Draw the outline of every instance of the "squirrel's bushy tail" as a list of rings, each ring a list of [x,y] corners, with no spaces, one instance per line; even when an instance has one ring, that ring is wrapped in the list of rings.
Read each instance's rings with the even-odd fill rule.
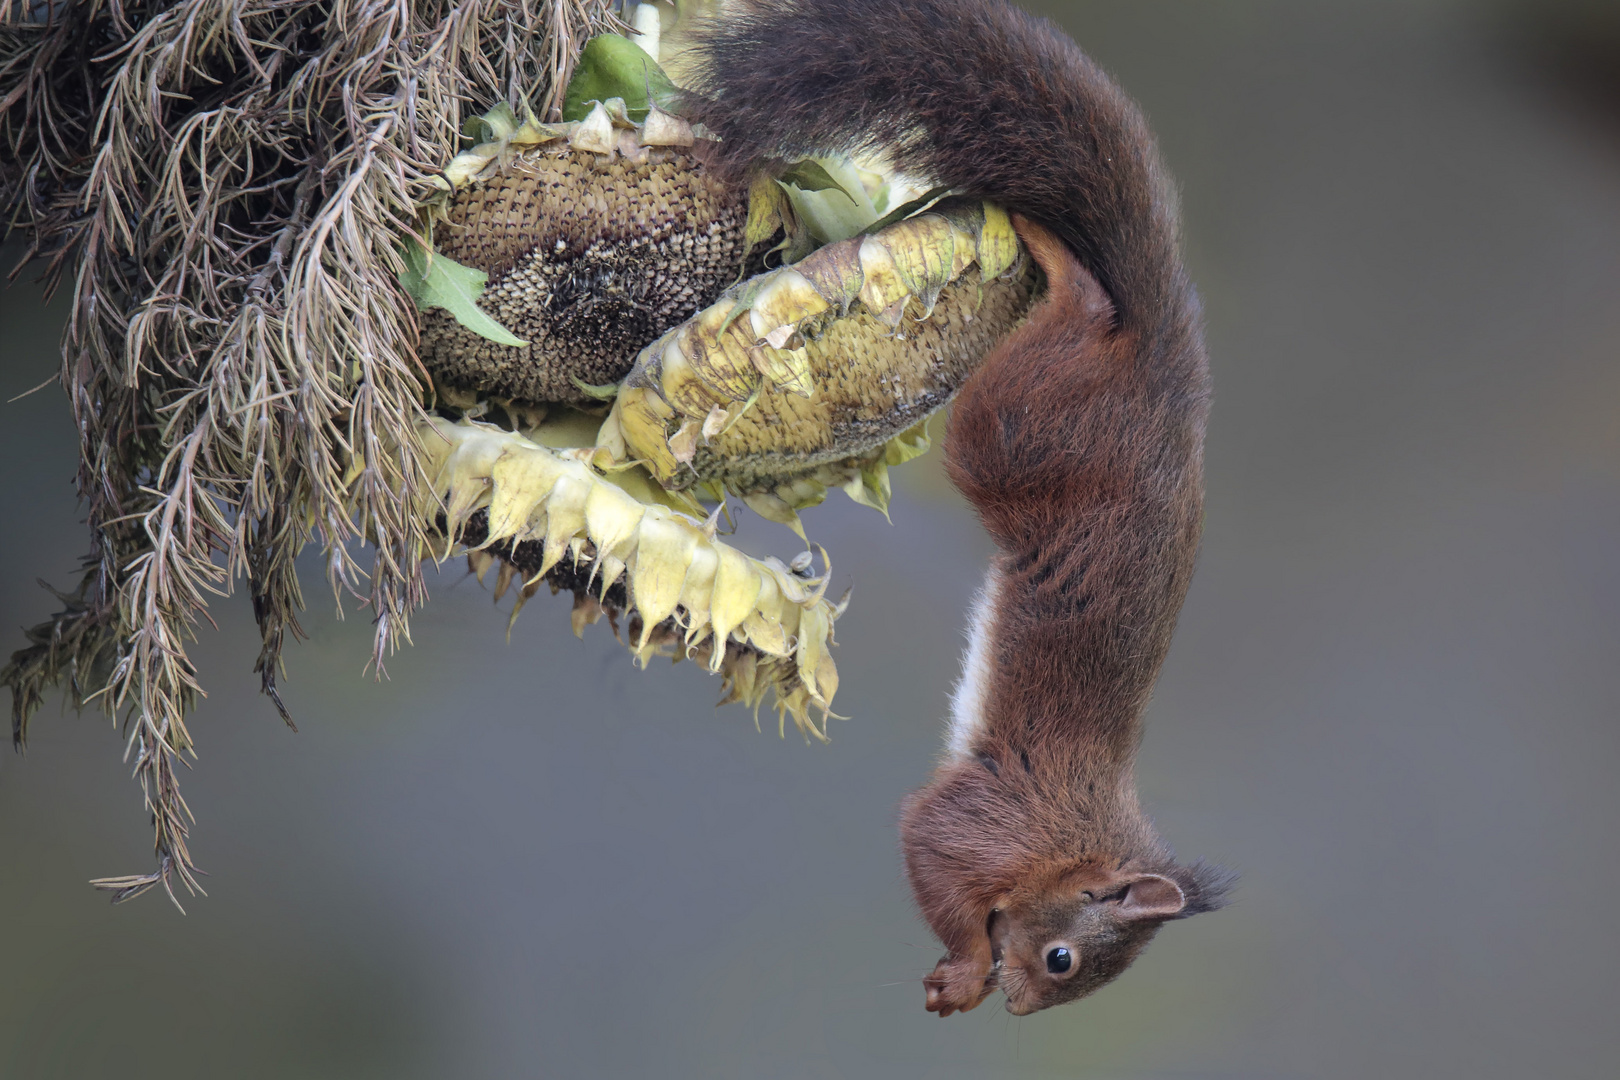
[[[1196,321],[1196,301],[1179,262],[1175,194],[1159,163],[1151,135],[1137,107],[1068,37],[1050,24],[996,0],[754,0],[724,5],[725,17],[702,26],[694,35],[697,113],[725,139],[725,156],[734,164],[770,157],[882,149],[898,169],[923,181],[992,200],[1048,228],[1068,245],[1111,295],[1120,329],[1173,352]]]

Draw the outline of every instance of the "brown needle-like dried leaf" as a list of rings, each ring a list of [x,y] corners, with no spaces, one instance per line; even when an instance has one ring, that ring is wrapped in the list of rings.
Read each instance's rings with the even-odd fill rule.
[[[2,676],[13,690],[16,743],[49,686],[65,683],[75,704],[96,704],[123,719],[131,760],[153,819],[157,866],[151,873],[98,882],[122,900],[158,885],[196,890],[198,871],[186,845],[191,818],[176,784],[176,757],[194,745],[184,721],[201,690],[186,645],[210,598],[246,578],[264,641],[257,669],[276,706],[279,652],[303,605],[293,561],[307,542],[323,548],[331,587],[371,608],[377,673],[425,596],[421,568],[429,527],[410,510],[428,483],[409,431],[420,415],[426,380],[416,359],[417,309],[398,287],[400,237],[415,232],[418,206],[456,150],[463,120],[502,103],[556,120],[573,61],[584,39],[616,25],[607,0],[90,0],[71,3],[0,0],[0,203],[54,288],[65,283],[74,297],[61,376],[81,438],[80,484],[93,540],[83,579],[53,621],[35,629]],[[374,545],[369,568],[354,560],[360,542]]]

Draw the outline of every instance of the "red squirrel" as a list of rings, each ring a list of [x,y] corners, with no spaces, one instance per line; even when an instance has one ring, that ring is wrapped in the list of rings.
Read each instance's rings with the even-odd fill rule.
[[[943,1016],[974,1008],[999,986],[1011,1013],[1022,1015],[1086,995],[1124,971],[1164,922],[1220,907],[1231,880],[1222,870],[1176,861],[1139,807],[1132,774],[1143,714],[1191,576],[1201,525],[1203,435],[1210,391],[1198,300],[1180,261],[1177,201],[1139,108],[1056,27],[995,0],[772,0],[725,5],[726,17],[696,30],[692,111],[722,138],[722,161],[740,172],[799,155],[878,150],[923,188],[939,187],[1004,205],[1046,281],[1045,297],[960,389],[947,428],[948,471],[998,546],[974,610],[964,674],[954,694],[947,750],[930,783],[905,801],[900,827],[906,870],[919,908],[948,951],[924,981],[927,1008]]]

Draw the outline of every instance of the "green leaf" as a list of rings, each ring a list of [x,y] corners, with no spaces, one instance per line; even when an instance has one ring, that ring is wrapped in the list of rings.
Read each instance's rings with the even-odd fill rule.
[[[845,186],[832,177],[822,164],[813,159],[805,159],[794,164],[781,175],[780,179],[783,184],[793,184],[805,191],[818,191],[835,189],[854,199]]]
[[[475,333],[501,344],[513,347],[524,347],[529,343],[518,338],[477,306],[476,301],[487,283],[488,274],[460,264],[441,254],[431,253],[413,240],[406,240],[402,253],[407,268],[400,276],[401,285],[423,311],[437,306],[447,311],[463,326]]]
[[[578,121],[587,117],[592,102],[605,102],[611,98],[623,98],[631,120],[644,120],[649,108],[649,90],[652,104],[666,109],[673,108],[678,92],[669,78],[642,48],[624,36],[604,33],[586,43],[565,93],[563,108],[563,121]]]
[[[795,215],[808,233],[819,243],[831,243],[859,234],[878,216],[854,166],[847,158],[824,157],[796,162],[777,182],[786,194]]]

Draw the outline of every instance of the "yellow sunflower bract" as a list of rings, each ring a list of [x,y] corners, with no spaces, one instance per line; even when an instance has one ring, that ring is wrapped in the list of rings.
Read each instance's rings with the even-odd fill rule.
[[[423,506],[421,513],[446,515],[447,556],[476,513],[487,513],[487,533],[474,547],[475,554],[510,552],[518,545],[538,541],[544,553],[520,592],[520,601],[560,567],[587,583],[589,604],[601,605],[621,583],[633,621],[630,645],[643,665],[655,652],[706,659],[710,670],[725,676],[726,701],[741,701],[757,709],[767,689],[774,690],[780,718],[791,717],[802,732],[822,739],[839,676],[829,651],[842,606],[825,599],[826,577],[810,577],[772,558],[758,559],[716,539],[713,523],[639,500],[589,464],[592,449],[557,450],[489,425],[432,418],[417,425],[417,440],[441,505]],[[812,706],[822,712],[819,724],[811,715]]]

